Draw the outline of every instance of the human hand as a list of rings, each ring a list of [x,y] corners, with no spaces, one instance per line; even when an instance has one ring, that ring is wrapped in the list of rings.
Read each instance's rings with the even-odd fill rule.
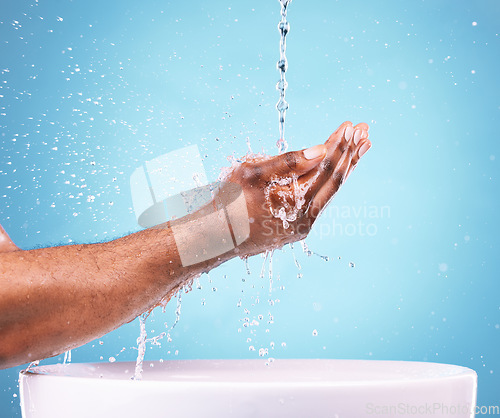
[[[325,143],[305,150],[290,152],[273,157],[252,157],[233,169],[227,176],[226,182],[239,185],[245,197],[246,211],[240,211],[242,217],[237,223],[249,222],[250,228],[248,238],[236,248],[241,257],[254,255],[264,251],[282,247],[283,245],[304,239],[310,231],[313,224],[350,174],[362,156],[371,146],[368,136],[368,124],[361,123],[353,127],[351,122],[345,122],[333,133]]]

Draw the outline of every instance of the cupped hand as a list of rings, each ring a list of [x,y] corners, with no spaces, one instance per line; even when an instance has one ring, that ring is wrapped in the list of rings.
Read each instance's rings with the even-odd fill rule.
[[[228,173],[226,181],[240,186],[245,196],[246,210],[241,216],[249,219],[240,219],[241,222],[250,222],[249,236],[238,248],[240,256],[249,256],[273,249],[306,238],[313,224],[353,170],[362,156],[371,146],[368,136],[368,124],[361,123],[353,127],[351,122],[345,122],[331,135],[325,143],[300,151],[289,152],[273,157],[251,157]]]

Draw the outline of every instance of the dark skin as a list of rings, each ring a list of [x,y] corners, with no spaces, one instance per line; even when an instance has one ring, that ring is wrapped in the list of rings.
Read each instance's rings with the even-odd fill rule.
[[[277,248],[305,238],[317,218],[371,145],[366,124],[358,124],[354,128],[350,122],[344,122],[325,143],[305,150],[292,152],[265,159],[250,159],[231,171],[226,180],[227,184],[236,186],[243,191],[250,228],[248,237],[233,249],[198,263],[186,266],[182,262],[174,232],[179,225],[187,242],[193,245],[211,245],[210,238],[199,233],[208,206],[187,217],[148,229],[105,243],[72,245],[24,251],[18,248],[0,226],[0,368],[6,368],[57,355],[69,349],[80,346],[115,329],[172,296],[175,291],[201,273],[207,272],[235,256],[246,257]],[[275,216],[281,207],[295,208],[298,197],[303,199],[292,219],[285,228],[283,220]],[[231,194],[223,187],[210,205],[224,204]],[[269,191],[269,199],[265,199],[265,188]]]

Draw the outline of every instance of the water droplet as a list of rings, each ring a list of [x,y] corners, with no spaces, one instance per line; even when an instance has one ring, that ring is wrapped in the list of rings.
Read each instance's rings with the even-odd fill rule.
[[[263,349],[265,348],[260,348],[259,351],[259,355],[260,357],[264,357],[264,356],[268,355],[268,350],[267,348]]]
[[[277,104],[276,106],[277,110],[281,113],[285,112],[289,108],[289,104],[284,99],[280,99]]]
[[[277,63],[277,67],[280,71],[285,72],[287,71],[287,66],[288,66],[286,58],[284,59],[280,59]]]
[[[286,90],[288,86],[288,82],[287,84],[286,80],[281,80],[277,82],[276,89],[279,91]]]
[[[280,138],[277,142],[276,144],[278,148],[279,152],[279,154],[281,154],[287,151],[288,147],[288,145],[284,138]],[[283,122],[284,124],[284,121]]]
[[[248,275],[251,275],[251,272],[248,261],[248,257],[246,257],[244,258],[245,262],[245,265],[246,271]]]
[[[289,22],[285,21],[282,21],[278,23],[278,28],[282,36],[286,36],[290,28]]]

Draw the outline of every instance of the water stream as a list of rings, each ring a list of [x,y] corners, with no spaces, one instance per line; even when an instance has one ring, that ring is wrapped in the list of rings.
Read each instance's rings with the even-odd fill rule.
[[[280,34],[280,56],[276,66],[280,72],[280,79],[275,87],[279,92],[279,99],[276,105],[279,115],[279,139],[277,143],[279,154],[286,152],[288,148],[288,144],[285,138],[285,122],[286,112],[289,106],[285,98],[287,86],[286,73],[288,66],[286,55],[286,37],[289,31],[290,26],[287,20],[287,9],[292,0],[279,0],[281,7],[281,17],[278,27]],[[137,340],[138,354],[136,364],[134,380],[141,380],[143,372],[143,363],[146,350],[146,344],[153,340],[157,344],[160,339],[166,334],[164,333],[152,339],[147,339],[146,322],[149,313],[140,316],[140,335]],[[296,218],[296,214],[302,205],[300,203],[292,208],[288,208],[281,207],[279,213],[275,213],[274,216],[282,219],[284,227],[288,229],[288,222],[293,222]],[[269,263],[269,293],[272,294],[273,278],[273,269],[272,260],[274,251],[266,251],[263,264],[261,270],[260,277],[264,278],[266,264]],[[184,288],[179,290],[177,297],[176,319],[170,329],[173,330],[180,319],[181,307],[181,298]],[[247,259],[245,259],[245,263],[247,274],[251,274]],[[299,270],[301,268],[296,259],[294,253],[294,260]],[[201,289],[201,286],[198,280],[196,288]],[[295,196],[297,201],[301,202],[300,196]],[[295,191],[300,191],[296,183]],[[166,333],[167,336],[170,341],[170,334]],[[251,153],[251,149],[248,140],[247,141]],[[292,182],[297,179],[288,179]]]
[[[277,142],[277,146],[280,154],[286,152],[288,148],[288,144],[285,138],[285,120],[286,112],[289,106],[285,98],[285,93],[287,88],[286,73],[288,66],[286,55],[286,37],[290,29],[290,26],[287,20],[287,10],[291,0],[279,0],[281,4],[281,19],[278,25],[278,28],[281,36],[280,39],[280,56],[277,67],[280,72],[280,79],[278,82],[276,87],[280,94],[280,98],[276,105],[279,115],[279,132],[280,136]]]

